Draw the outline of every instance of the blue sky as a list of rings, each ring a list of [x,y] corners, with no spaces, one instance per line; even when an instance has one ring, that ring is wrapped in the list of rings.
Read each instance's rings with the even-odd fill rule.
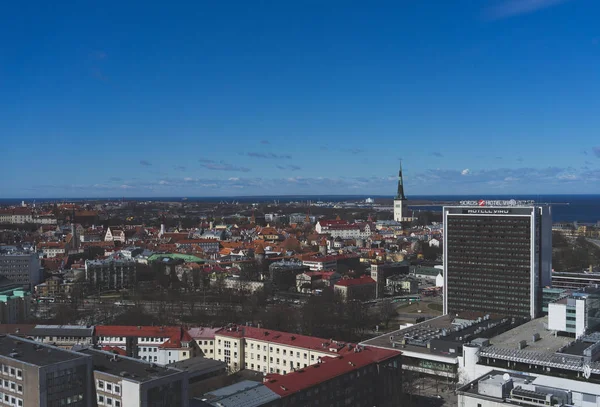
[[[405,0],[368,2],[343,0],[257,1],[222,1],[172,2],[11,2],[4,4],[0,20],[0,136],[4,152],[0,161],[0,197],[204,196],[294,194],[394,194],[398,160],[403,159],[407,195],[435,194],[600,193],[600,2],[593,0]]]

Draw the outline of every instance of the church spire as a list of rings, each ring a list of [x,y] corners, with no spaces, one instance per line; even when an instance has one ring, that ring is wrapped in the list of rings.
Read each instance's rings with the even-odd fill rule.
[[[398,179],[397,194],[395,199],[402,200],[406,200],[406,198],[404,194],[403,184],[402,165],[401,160],[400,163],[400,167],[398,177]]]

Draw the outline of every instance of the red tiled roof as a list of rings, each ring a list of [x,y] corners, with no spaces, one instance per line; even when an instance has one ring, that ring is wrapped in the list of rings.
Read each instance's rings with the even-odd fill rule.
[[[126,356],[126,351],[116,346],[103,346],[101,349],[101,350],[106,351],[124,356]]]
[[[361,285],[370,284],[375,284],[376,282],[369,276],[360,276],[362,277],[351,279],[343,279],[339,281],[334,285],[339,286],[345,286],[345,287]]]
[[[260,328],[244,326],[236,326],[229,328],[224,328],[216,333],[217,335],[240,338],[246,338],[302,348],[315,350],[320,352],[336,354],[340,353],[342,354],[348,351],[347,347],[341,342],[337,342],[325,339],[297,334]]]
[[[334,378],[351,372],[372,364],[381,362],[401,355],[401,352],[392,350],[366,347],[362,351],[358,352],[351,351],[343,355],[332,357],[327,357],[321,358],[321,363],[316,364],[290,373],[285,375],[273,374],[268,374],[265,378],[264,385],[277,394],[284,397],[320,384]]]

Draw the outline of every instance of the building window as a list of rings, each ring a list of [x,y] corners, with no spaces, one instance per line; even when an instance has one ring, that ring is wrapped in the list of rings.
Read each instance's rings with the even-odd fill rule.
[[[121,402],[119,400],[115,400],[114,403],[115,407],[121,407]]]
[[[120,387],[119,385],[115,385],[114,388],[114,393],[116,394],[120,394]]]
[[[99,404],[103,404],[104,402],[104,396],[102,395],[98,395],[98,402]]]
[[[112,400],[113,402],[112,398],[107,397],[106,400],[106,404],[110,406],[112,406],[113,405]]]
[[[100,389],[104,390],[104,381],[100,380],[98,380],[98,383],[97,388]]]
[[[183,357],[186,357],[187,356],[187,352],[183,352]]]
[[[106,391],[108,392],[112,392],[112,384],[110,383],[106,383]]]

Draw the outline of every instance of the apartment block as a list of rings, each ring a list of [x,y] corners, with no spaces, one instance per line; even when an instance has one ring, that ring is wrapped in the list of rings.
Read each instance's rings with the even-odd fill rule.
[[[15,336],[0,336],[0,377],[2,385],[0,391],[0,400],[6,405],[21,407],[25,406],[48,407],[70,406],[75,407],[90,407],[95,405],[92,398],[92,358],[82,354],[42,344]]]
[[[217,328],[205,327],[196,327],[188,330],[188,333],[192,339],[196,342],[197,348],[199,351],[199,355],[206,358],[215,359],[215,334],[222,329],[221,327]]]
[[[238,371],[244,369],[248,369],[266,373],[278,373],[285,374],[294,370],[316,364],[321,357],[333,356],[352,352],[352,345],[336,341],[301,335],[252,327],[234,325],[222,329],[215,334],[215,359],[225,362],[231,371]]]
[[[188,407],[188,382],[187,373],[178,369],[161,367],[151,363],[128,357],[121,356],[113,353],[88,348],[80,350],[80,354],[90,357],[93,363],[93,389],[91,393],[95,396],[95,404],[100,407]]]
[[[96,326],[96,335],[97,345],[104,349],[109,350],[121,349],[128,356],[157,364],[164,365],[188,359],[196,354],[195,342],[187,332],[180,327],[126,326]]]
[[[0,276],[7,278],[12,283],[21,285],[25,288],[31,290],[33,287],[41,282],[42,275],[39,257],[36,253],[15,251],[8,251],[0,250]]]

